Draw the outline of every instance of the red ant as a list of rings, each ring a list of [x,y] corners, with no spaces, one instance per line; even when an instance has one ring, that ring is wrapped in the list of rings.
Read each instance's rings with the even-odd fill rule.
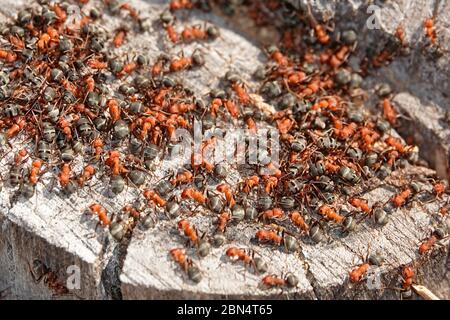
[[[175,178],[170,181],[173,185],[181,184],[184,183],[188,183],[192,182],[193,176],[193,174],[189,171],[185,171],[181,173],[178,173]]]
[[[92,143],[92,146],[94,150],[94,158],[97,160],[99,160],[103,152],[103,148],[104,144],[102,139],[99,137],[98,137],[94,139]]]
[[[128,11],[131,17],[135,20],[139,20],[139,16],[138,11],[134,8],[128,3],[125,3],[120,6],[120,9]]]
[[[298,279],[292,273],[288,273],[284,278],[281,278],[275,275],[269,275],[265,276],[262,280],[262,284],[269,287],[279,287],[286,286],[293,287],[297,286],[298,282]]]
[[[440,229],[437,229],[433,232],[432,232],[431,236],[423,241],[420,245],[418,250],[420,255],[423,255],[430,251],[433,248],[437,241],[447,238]]]
[[[120,175],[122,173],[126,173],[129,171],[128,170],[124,168],[120,161],[120,154],[119,152],[115,150],[111,150],[108,154],[108,158],[106,159],[105,164],[111,168],[111,174],[114,176]]]
[[[393,107],[390,101],[387,98],[383,100],[383,115],[386,120],[392,125],[395,125],[397,120],[398,115],[394,108]]]
[[[393,196],[393,197],[391,200],[391,201],[396,208],[398,208],[404,205],[408,199],[412,194],[412,190],[408,187],[406,189],[399,193]]]
[[[278,178],[273,176],[264,176],[265,184],[265,189],[264,189],[267,194],[269,194],[273,189],[277,187],[278,183]]]
[[[168,35],[168,36],[172,43],[177,43],[178,41],[178,35],[175,30],[173,26],[171,25],[167,25],[166,27],[166,31]]]
[[[179,221],[177,225],[179,229],[183,231],[185,236],[193,243],[196,244],[198,243],[198,235],[196,230],[195,227],[190,224],[188,220],[183,219]]]
[[[353,206],[359,209],[368,214],[370,214],[372,210],[369,206],[366,200],[360,198],[354,197],[349,200],[349,203]]]
[[[188,189],[184,189],[181,195],[182,199],[191,199],[197,202],[202,204],[206,203],[206,197],[201,192],[196,190],[192,188],[186,188]]]
[[[121,111],[118,103],[115,99],[111,99],[107,101],[108,110],[109,112],[113,123],[121,119]]]
[[[261,219],[266,220],[277,219],[281,219],[284,217],[284,213],[282,209],[278,208],[272,208],[274,209],[264,211],[261,215],[260,214]]]
[[[160,207],[164,207],[166,205],[167,201],[157,194],[155,191],[151,190],[145,190],[143,194],[145,199],[146,199],[153,202]]]
[[[281,245],[283,241],[283,237],[278,235],[275,231],[268,230],[264,230],[260,229],[262,230],[258,230],[255,236],[258,241],[263,242],[272,242],[276,244],[277,245]]]
[[[40,170],[42,166],[42,161],[40,160],[33,160],[32,163],[32,167],[29,174],[29,180],[31,184],[36,184],[38,180],[38,176],[40,172]]]
[[[233,193],[229,185],[225,184],[221,184],[217,186],[216,190],[224,194],[230,208],[233,208],[236,203],[235,199],[234,201]]]
[[[169,6],[171,11],[174,11],[182,9],[191,9],[195,6],[194,5],[191,0],[171,0],[170,4]]]
[[[92,213],[97,215],[101,225],[104,227],[108,226],[111,224],[111,220],[108,218],[107,211],[104,207],[96,203],[94,203],[90,205],[89,208]]]
[[[40,275],[36,275],[30,263],[28,263],[29,269],[34,282],[37,283],[41,282],[43,280],[44,284],[52,291],[54,295],[65,295],[69,294],[68,288],[58,279],[58,275],[53,271],[42,263],[42,262],[38,260],[34,260],[33,263],[34,269],[40,269]]]
[[[62,188],[68,185],[70,181],[71,169],[69,164],[68,163],[64,163],[59,174],[59,182]]]
[[[231,219],[231,214],[228,212],[224,211],[218,216],[217,223],[217,230],[221,231],[220,232],[224,233],[227,226],[227,224]]]
[[[123,29],[118,29],[113,39],[113,44],[116,48],[120,47],[123,43],[126,35],[126,31]]]
[[[424,21],[424,26],[426,34],[426,35],[430,40],[433,45],[436,44],[437,40],[437,36],[436,29],[434,25],[434,22],[432,18],[429,18]]]
[[[127,74],[129,74],[135,70],[139,66],[134,62],[130,62],[126,64],[125,64],[122,69],[118,74],[117,72],[117,77],[120,78],[126,75]]]
[[[304,220],[304,219],[298,211],[293,211],[289,213],[289,217],[294,224],[302,230],[307,233],[309,231],[309,227]]]
[[[323,205],[319,207],[318,212],[321,215],[330,220],[332,220],[338,223],[342,222],[344,219],[344,217],[336,213],[335,209],[334,209],[327,205]]]
[[[1,49],[0,50],[0,60],[5,60],[6,62],[11,63],[17,60],[17,54],[12,51]]]
[[[102,69],[106,69],[108,66],[109,65],[105,62],[102,62],[95,58],[92,58],[87,61],[87,65],[93,69],[102,70]]]
[[[170,249],[170,254],[174,260],[178,263],[185,272],[187,272],[189,264],[191,263],[191,260],[188,258],[187,257],[183,249],[176,248],[171,250]]]
[[[79,176],[78,181],[79,185],[82,186],[83,186],[86,181],[92,178],[92,177],[95,173],[95,168],[91,165],[86,165],[83,170],[82,174]]]
[[[433,193],[438,197],[439,197],[444,194],[447,188],[447,186],[445,182],[438,182],[433,185]]]

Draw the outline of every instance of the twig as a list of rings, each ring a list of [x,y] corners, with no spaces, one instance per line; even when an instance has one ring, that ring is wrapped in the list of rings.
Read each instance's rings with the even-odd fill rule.
[[[419,285],[412,285],[412,289],[419,295],[426,300],[441,300],[427,288],[425,286]]]

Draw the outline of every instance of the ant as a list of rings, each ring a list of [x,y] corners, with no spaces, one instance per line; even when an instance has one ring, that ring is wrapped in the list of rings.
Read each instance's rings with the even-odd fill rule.
[[[230,208],[233,208],[235,206],[236,202],[233,196],[233,193],[229,185],[228,185],[224,183],[217,186],[216,190],[224,194],[228,204]]]
[[[29,262],[28,264],[30,273],[35,283],[39,283],[43,280],[44,284],[53,292],[53,295],[65,295],[69,294],[68,288],[58,279],[58,275],[48,267],[39,260],[33,260],[33,268]],[[40,274],[37,276],[35,272],[38,268]]]
[[[405,147],[401,142],[400,140],[395,138],[391,136],[390,136],[385,139],[386,144],[387,144],[392,147],[401,154],[405,152]]]
[[[309,227],[306,223],[304,219],[301,214],[297,211],[293,211],[289,213],[288,216],[293,223],[303,231],[307,233],[308,233],[309,229]]]
[[[239,102],[243,105],[247,105],[250,101],[250,97],[246,90],[244,88],[243,84],[240,84],[236,82],[235,82],[233,83],[232,84],[232,88],[236,94],[239,100]]]
[[[354,268],[353,270],[349,272],[349,281],[353,283],[357,283],[361,281],[362,279],[367,273],[370,267],[371,262],[371,258],[369,258],[370,245],[369,243],[369,247],[367,249],[367,253],[365,257],[366,258],[362,257],[363,263]]]
[[[113,123],[121,119],[121,111],[118,102],[114,99],[109,99],[107,102],[108,110],[111,117],[111,119]]]
[[[257,126],[254,120],[250,117],[246,117],[245,122],[250,132],[250,133],[255,134],[257,133]]]
[[[80,104],[75,105],[75,110],[80,113],[85,115],[92,120],[96,118],[97,116],[97,115],[83,104],[80,103]],[[91,85],[87,84],[87,92],[89,93],[90,91],[89,86]],[[77,92],[77,90],[75,89],[76,90],[75,92]],[[75,93],[73,94],[76,95]]]
[[[15,52],[7,50],[1,49],[0,50],[0,60],[3,60],[9,63],[12,63],[16,61],[17,59],[17,55]]]
[[[134,8],[128,3],[125,3],[120,6],[120,9],[127,11],[132,18],[137,21],[139,20],[139,16],[138,11]]]
[[[225,100],[224,105],[227,110],[233,118],[237,119],[239,115],[240,110],[239,109],[238,105],[231,100]]]
[[[121,71],[116,74],[117,77],[120,78],[126,75],[131,73],[132,72],[137,69],[138,65],[138,64],[134,62],[131,62],[127,63],[123,66]]]
[[[441,181],[436,183],[433,185],[433,192],[436,196],[437,197],[441,197],[446,191],[447,187],[447,183],[445,181]]]
[[[178,35],[175,30],[173,26],[173,25],[170,24],[166,26],[166,31],[169,38],[172,43],[177,43],[179,38],[178,39]]]
[[[279,236],[277,233],[277,232],[270,230],[265,230],[261,229],[257,231],[255,235],[256,239],[260,242],[272,242],[277,245],[280,246],[283,242],[283,236]]]
[[[217,230],[221,232],[222,233],[224,233],[228,223],[231,219],[231,215],[229,212],[225,211],[218,216],[217,221]]]
[[[179,229],[184,232],[184,234],[192,243],[197,244],[199,240],[197,232],[194,226],[191,225],[186,219],[182,219],[177,223],[178,229]]]
[[[66,163],[65,162],[62,166],[62,167],[58,176],[59,182],[61,186],[61,187],[65,187],[69,184],[70,180],[71,171],[70,164]]]
[[[245,267],[252,266],[255,272],[260,273],[265,273],[267,270],[267,264],[260,258],[255,256],[255,251],[253,250],[246,251],[245,249],[235,247],[231,247],[226,250],[226,255],[231,259],[235,259],[235,261],[242,261]]]
[[[14,163],[17,165],[19,165],[23,163],[24,159],[28,154],[28,151],[25,149],[21,149],[15,154],[14,159]]]
[[[273,176],[263,176],[264,181],[265,179],[265,184],[264,189],[267,194],[271,194],[270,193],[273,189],[277,187],[278,183],[278,178]]]
[[[392,125],[395,125],[398,117],[398,115],[394,108],[389,100],[390,99],[385,98],[383,101],[382,105],[383,109],[383,115],[386,120]]]
[[[92,147],[94,150],[94,159],[96,160],[100,160],[100,158],[103,152],[103,148],[104,144],[102,139],[99,137],[98,137],[94,139],[92,143]]]
[[[262,284],[268,287],[278,287],[287,286],[292,288],[297,286],[298,284],[298,279],[294,274],[290,273],[289,273],[283,278],[284,277],[279,277],[273,274],[274,275],[269,275],[265,276],[262,280]]]
[[[405,33],[404,28],[400,25],[398,25],[395,31],[395,35],[402,45],[403,46],[407,45],[406,44]]]
[[[103,227],[109,226],[111,224],[111,220],[109,218],[107,214],[107,210],[102,206],[96,203],[94,203],[89,206],[90,211],[98,216],[99,222]]]
[[[353,206],[368,214],[369,214],[373,211],[372,210],[368,204],[367,200],[356,197],[352,197],[354,198],[350,198],[349,203]]]
[[[444,216],[448,215],[449,210],[450,212],[450,204],[447,203],[447,204],[443,206],[439,209],[439,213],[443,216],[446,217]]]
[[[418,250],[420,255],[423,255],[430,251],[438,241],[447,238],[448,234],[446,237],[444,233],[441,229],[437,229],[432,232],[431,236],[423,241],[420,245]]]
[[[91,165],[86,165],[83,169],[82,173],[78,178],[78,184],[81,186],[83,186],[85,182],[91,179],[95,173],[95,167]]]
[[[204,59],[203,57],[197,49],[192,53],[191,57],[185,57],[183,56],[172,60],[169,65],[169,69],[171,72],[175,72],[180,71],[191,68],[195,66],[199,66],[204,64]]]
[[[184,42],[189,42],[195,40],[201,40],[206,39],[209,35],[205,32],[207,31],[202,30],[200,26],[195,26],[191,27],[185,27],[183,31],[181,32],[181,36]]]
[[[152,190],[145,190],[143,194],[145,199],[154,203],[160,207],[164,207],[167,203],[168,202],[164,199],[154,191]]]
[[[340,223],[344,220],[344,217],[340,215],[331,207],[325,204],[319,207],[318,212],[321,215],[330,220]]]
[[[275,219],[280,219],[284,218],[284,213],[282,209],[278,208],[272,208],[274,209],[264,211],[264,212],[260,214],[260,217],[263,221]]]
[[[58,5],[60,4],[55,3],[53,6],[53,11],[54,11],[56,16],[58,19],[58,23],[63,23],[65,22],[67,18],[67,14],[65,10],[60,6]]]
[[[171,0],[169,7],[171,11],[174,11],[184,9],[191,9],[194,7],[194,3],[190,0]]]
[[[434,45],[437,43],[437,36],[436,29],[434,24],[434,20],[431,18],[427,18],[424,22],[424,26],[426,35],[430,40],[431,44]]]
[[[391,201],[396,208],[398,208],[404,206],[408,199],[411,197],[412,193],[412,189],[408,187],[405,189],[391,198]]]
[[[127,173],[128,171],[121,163],[120,158],[120,154],[119,152],[115,150],[111,150],[108,154],[108,158],[106,159],[105,164],[111,168],[111,173],[113,176],[117,176],[121,174],[122,173]]]
[[[38,176],[40,172],[42,165],[42,161],[40,160],[33,160],[32,162],[31,169],[29,175],[29,179],[30,183],[34,185],[36,184],[38,180]]]
[[[175,248],[170,250],[169,253],[173,260],[178,263],[184,272],[188,275],[189,279],[190,279],[196,283],[200,282],[201,278],[201,274],[199,269],[196,267],[191,259],[187,257],[184,250],[179,248]]]
[[[207,203],[206,202],[207,198],[199,191],[194,189],[195,188],[187,188],[186,190],[185,188],[181,194],[182,199],[191,199],[201,204]]]
[[[283,55],[281,51],[277,49],[271,50],[273,48],[269,48],[268,52],[269,50],[270,57],[278,66],[283,67],[288,66],[290,62],[288,58],[284,55]]]
[[[65,117],[61,116],[58,121],[58,125],[62,130],[62,131],[66,137],[67,140],[72,140],[73,136],[72,135],[72,129],[71,131],[72,123],[73,123],[79,120],[80,117],[77,115],[73,113]]]
[[[125,29],[119,29],[115,34],[113,40],[113,44],[115,48],[121,47],[123,43],[126,35],[126,33]]]
[[[402,276],[402,289],[405,291],[411,290],[410,289],[413,283],[413,279],[415,275],[415,273],[413,267],[408,265],[404,265],[402,268],[401,272]]]
[[[9,138],[10,138],[16,135],[24,128],[26,124],[26,120],[22,118],[19,118],[15,123],[11,125],[11,126],[6,132],[6,137]]]
[[[87,64],[90,68],[100,70],[108,68],[108,64],[107,62],[103,62],[95,58],[92,58],[87,61]]]
[[[174,185],[193,182],[192,181],[193,177],[193,174],[189,171],[186,170],[186,171],[178,173],[175,178],[170,181],[173,185]]]
[[[226,255],[231,258],[235,258],[243,262],[246,266],[251,264],[254,262],[253,261],[252,257],[249,256],[244,249],[242,249],[234,247],[231,247],[226,250]]]

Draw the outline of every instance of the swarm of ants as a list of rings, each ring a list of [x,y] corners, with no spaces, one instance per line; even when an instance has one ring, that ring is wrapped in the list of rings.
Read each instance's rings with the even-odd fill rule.
[[[254,238],[257,243],[281,248],[287,252],[299,252],[302,241],[321,242],[327,240],[330,225],[350,233],[363,219],[372,219],[377,226],[388,224],[391,211],[405,206],[425,193],[434,200],[443,202],[439,215],[446,216],[449,204],[444,202],[448,188],[446,181],[433,180],[430,191],[425,191],[413,181],[402,186],[393,197],[378,205],[371,204],[362,196],[374,180],[383,181],[398,169],[418,162],[418,149],[399,138],[392,129],[398,125],[399,114],[391,99],[391,89],[385,86],[379,89],[379,115],[363,112],[361,83],[369,71],[391,61],[398,52],[384,51],[365,60],[360,72],[353,71],[347,60],[358,47],[355,30],[339,31],[317,21],[309,11],[300,12],[281,1],[251,1],[248,15],[258,24],[269,22],[268,12],[280,12],[286,19],[279,45],[266,48],[267,65],[254,71],[254,80],[260,82],[260,87],[251,89],[233,67],[223,75],[221,87],[210,91],[210,98],[201,98],[172,79],[171,74],[205,65],[203,53],[197,50],[189,56],[169,56],[163,52],[154,62],[143,54],[125,61],[111,56],[110,52],[126,43],[132,33],[148,31],[148,23],[130,4],[112,0],[103,0],[76,21],[68,21],[68,4],[45,2],[19,12],[15,21],[2,27],[0,49],[0,105],[0,146],[4,157],[21,138],[34,143],[17,151],[11,159],[8,185],[16,190],[17,197],[32,198],[44,172],[52,172],[61,190],[68,196],[89,185],[96,178],[108,176],[110,192],[114,195],[122,193],[127,185],[140,191],[143,205],[127,204],[119,215],[109,211],[100,203],[90,203],[86,208],[117,241],[129,237],[138,223],[148,228],[156,223],[151,211],[164,211],[187,241],[187,246],[195,247],[200,257],[208,255],[211,245],[222,246],[227,240],[227,228],[230,223],[250,223],[259,226]],[[146,182],[155,161],[167,153],[173,133],[179,128],[192,130],[193,120],[200,120],[206,129],[227,121],[255,133],[265,124],[277,128],[280,135],[280,162],[250,165],[238,185],[226,183],[227,169],[223,164],[211,164],[205,160],[185,166],[154,186]],[[174,46],[203,41],[214,42],[221,34],[216,26],[180,26],[177,11],[210,10],[209,1],[172,0],[157,23],[166,42]],[[182,205],[207,209],[217,216],[216,223],[207,234],[200,234],[188,217],[180,217]],[[262,274],[267,273],[267,264],[252,251],[244,248],[228,247],[223,254]],[[201,270],[182,248],[174,248],[167,254],[193,282],[201,282]],[[260,280],[267,287],[295,287],[299,280],[290,272],[287,276],[267,275]],[[100,28],[103,11],[123,18],[125,25],[110,35]],[[448,237],[445,231],[437,229],[418,248],[418,254],[425,255],[441,239]],[[349,272],[349,282],[359,282],[369,268],[369,260]],[[429,38],[433,46],[438,42],[432,18],[424,22],[424,36]],[[415,270],[406,267],[402,270],[403,290],[409,290]],[[52,273],[47,273],[46,284],[66,294],[65,288],[57,286]],[[337,198],[344,198],[354,210],[350,213],[336,206]],[[399,49],[407,45],[400,25],[396,34]],[[256,94],[264,98],[274,109],[261,108]],[[74,172],[73,160],[82,157],[82,171]],[[219,183],[212,187],[205,184],[205,177],[214,177]],[[204,142],[202,149],[216,142],[212,139]],[[107,88],[111,83],[118,89],[113,92]],[[77,2],[82,8],[88,1],[81,1]]]

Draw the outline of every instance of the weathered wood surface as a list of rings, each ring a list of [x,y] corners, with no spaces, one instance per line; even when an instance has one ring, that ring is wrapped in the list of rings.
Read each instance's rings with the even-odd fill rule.
[[[261,277],[223,259],[227,246],[253,247],[249,240],[254,233],[254,227],[243,223],[229,229],[231,240],[224,247],[213,249],[212,254],[201,260],[195,258],[204,278],[197,286],[186,280],[168,256],[168,249],[185,244],[181,237],[167,235],[175,228],[175,221],[161,220],[156,228],[145,231],[136,229],[130,242],[118,244],[101,230],[95,231],[95,220],[84,212],[87,205],[94,201],[101,202],[111,212],[118,210],[137,194],[131,187],[117,198],[110,197],[101,183],[69,199],[60,195],[56,186],[52,192],[45,191],[52,183],[50,173],[33,198],[10,205],[11,189],[4,186],[0,194],[0,220],[1,224],[0,243],[0,291],[5,290],[6,299],[23,298],[50,298],[52,294],[43,283],[35,284],[29,271],[28,263],[35,259],[40,259],[53,270],[58,270],[62,278],[66,277],[65,269],[72,264],[81,268],[81,289],[73,291],[81,298],[168,298],[399,298],[398,291],[393,289],[402,283],[398,271],[400,265],[414,261],[420,264],[419,280],[441,298],[450,298],[448,240],[440,244],[428,258],[419,260],[417,249],[419,243],[437,224],[449,227],[448,220],[442,221],[437,218],[438,205],[434,203],[422,204],[415,201],[411,207],[396,211],[391,216],[391,221],[383,228],[374,227],[371,222],[364,222],[358,231],[344,238],[317,245],[303,244],[301,254],[295,255],[254,245],[256,251],[269,263],[269,273],[293,272],[300,280],[298,288],[290,290],[264,290],[258,286]],[[221,27],[221,37],[212,43],[188,45],[182,49],[186,55],[199,46],[206,55],[206,68],[184,72],[177,76],[177,80],[194,89],[197,94],[206,94],[231,67],[239,71],[252,87],[250,75],[264,59],[261,50],[234,25],[215,15],[195,12],[181,15],[189,23],[209,21]],[[138,35],[130,35],[130,41],[113,53],[118,56],[145,53],[153,60],[162,50],[175,54],[180,53],[180,47],[167,46],[159,27],[154,25],[152,31]],[[371,290],[365,282],[351,286],[347,280],[348,272],[361,261],[360,255],[366,254],[370,242],[370,252],[379,251],[387,261],[381,268],[371,267],[370,274],[382,276],[379,289]],[[156,19],[165,7],[166,1],[145,1],[134,0],[128,2],[140,9],[142,15]],[[378,200],[386,200],[395,191],[391,188],[380,185],[366,195],[371,205]],[[431,170],[410,166],[405,171],[394,173],[408,182],[408,175],[423,176],[431,174]],[[8,1],[9,7],[4,6],[2,12],[12,17],[21,5],[20,1]],[[205,213],[194,218],[201,228],[212,224],[212,216]],[[120,24],[119,20],[105,14],[103,20],[107,30],[112,30]],[[150,178],[150,183],[164,176],[164,170],[160,170]],[[10,161],[11,153],[0,164]],[[427,117],[422,116],[419,120],[428,123]],[[399,183],[394,174],[391,182]],[[384,73],[380,71],[380,82]],[[380,182],[373,181],[373,186]]]
[[[421,149],[421,155],[437,172],[441,177],[445,177],[450,180],[450,122],[445,119],[445,113],[450,111],[450,2],[439,0],[428,1],[424,0],[409,1],[405,0],[390,1],[378,6],[379,10],[375,7],[368,7],[374,3],[366,0],[348,1],[322,1],[290,0],[297,8],[304,7],[309,1],[313,13],[325,19],[335,19],[337,26],[357,30],[360,53],[352,57],[355,66],[359,64],[366,48],[382,50],[391,38],[395,37],[396,27],[401,26],[405,32],[405,40],[408,44],[409,54],[398,57],[391,63],[375,71],[372,77],[365,81],[367,88],[375,88],[380,84],[385,83],[389,84],[395,93],[394,102],[404,116],[402,124],[398,130],[405,136],[412,136]],[[431,46],[425,35],[423,21],[430,17],[434,18],[438,40],[436,45]],[[368,27],[376,22],[379,27]]]
[[[247,271],[241,266],[229,262],[225,257],[223,248],[214,249],[210,256],[196,261],[203,272],[205,279],[198,285],[186,281],[167,256],[167,251],[171,248],[183,245],[184,241],[181,237],[168,240],[166,234],[176,229],[175,222],[158,223],[158,231],[150,230],[142,234],[135,234],[129,246],[121,277],[122,285],[122,293],[125,298],[227,298],[297,298],[301,299],[316,298],[322,299],[345,298],[370,299],[398,297],[399,276],[398,269],[400,265],[416,261],[421,266],[423,281],[438,288],[442,298],[448,298],[448,241],[442,242],[429,260],[425,259],[419,260],[417,250],[419,243],[433,226],[447,224],[435,215],[439,207],[436,203],[422,204],[415,203],[409,208],[396,211],[390,216],[391,221],[383,228],[375,227],[373,222],[367,222],[361,225],[358,231],[345,237],[322,244],[302,244],[301,254],[287,254],[278,250],[247,244],[256,231],[254,225],[242,223],[228,230],[233,235],[232,240],[224,247],[233,246],[254,248],[269,264],[269,273],[292,272],[300,279],[299,288],[283,291],[262,289],[259,285],[260,277]],[[380,279],[379,288],[371,287],[370,281],[351,286],[348,281],[348,272],[367,254],[368,250],[372,253],[379,252],[385,259],[385,265],[381,267],[371,267],[369,279]],[[393,195],[393,190],[377,181],[371,181],[375,189],[363,195],[368,199],[370,204],[385,200]],[[399,176],[408,180],[412,177],[425,176],[433,172],[427,169],[411,167],[395,174],[389,182],[397,185]],[[200,216],[193,220],[200,229],[206,224],[211,225],[213,219],[209,216]]]

